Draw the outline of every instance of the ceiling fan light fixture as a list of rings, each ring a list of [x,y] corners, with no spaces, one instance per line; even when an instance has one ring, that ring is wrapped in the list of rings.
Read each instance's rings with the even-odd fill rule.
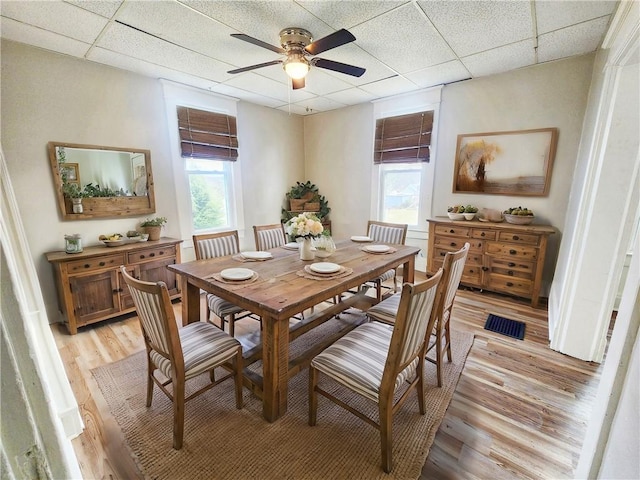
[[[288,76],[293,79],[300,79],[305,78],[309,71],[310,67],[309,61],[305,58],[303,54],[291,53],[288,57],[283,63],[283,67]]]

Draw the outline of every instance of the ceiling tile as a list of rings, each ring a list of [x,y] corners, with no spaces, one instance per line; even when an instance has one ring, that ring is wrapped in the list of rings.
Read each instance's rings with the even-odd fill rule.
[[[567,57],[573,55],[577,55],[595,51],[601,43],[604,37],[608,23],[608,17],[602,17],[602,18],[582,23],[545,34],[539,36],[538,45],[538,61],[544,62]]]
[[[313,114],[311,113],[316,113],[300,105],[291,104],[287,104],[279,107],[277,109],[285,112],[291,114],[304,115],[302,116]]]
[[[106,18],[112,18],[123,2],[122,0],[94,0],[90,1],[82,0],[64,0],[66,2],[102,16]]]
[[[450,83],[470,78],[471,76],[469,72],[459,60],[454,60],[449,62],[424,69],[404,75],[405,77],[421,87],[427,87]]]
[[[200,54],[190,51],[123,25],[116,23],[112,23],[107,28],[97,43],[98,46],[159,65],[207,79],[220,82],[228,79],[232,76],[227,73],[228,65]]]
[[[418,86],[405,78],[398,76],[361,86],[360,88],[379,97],[390,96],[418,89]]]
[[[342,103],[346,105],[354,105],[359,103],[363,103],[374,100],[376,97],[371,93],[363,90],[359,88],[349,88],[351,89],[336,92],[326,95],[326,97],[337,102]]]
[[[483,76],[500,73],[519,68],[535,64],[535,56],[534,43],[532,39],[526,40],[465,57],[461,59],[462,62],[471,73],[473,77]]]
[[[77,57],[83,57],[91,46],[89,44],[60,35],[4,17],[1,17],[0,30],[2,33],[2,38],[36,46],[45,49]]]
[[[616,0],[562,1],[553,0],[551,1],[544,1],[536,1],[535,5],[538,35],[546,33],[575,24],[590,20],[596,18],[613,14],[618,3]]]
[[[106,25],[108,20],[85,10],[60,1],[11,1],[1,0],[0,5],[1,16],[6,17],[81,41],[88,43],[92,43]]]
[[[352,0],[348,1],[302,0],[296,2],[335,29],[345,28],[349,29],[384,13],[407,3],[409,0],[383,1],[356,1]]]
[[[314,95],[304,90],[292,90],[285,82],[278,82],[249,72],[237,75],[225,82],[225,84],[258,94],[265,95],[272,98],[280,100],[284,103],[290,101],[295,102],[299,100],[303,100],[314,97]]]
[[[301,106],[312,111],[307,113],[317,113],[336,109],[341,108],[345,106],[345,104],[331,100],[327,98],[321,97],[317,97],[301,102],[296,102],[296,104]]]
[[[420,1],[418,3],[435,27],[446,40],[457,56],[461,57],[525,39],[533,37],[531,9],[530,2],[522,1],[462,1],[453,3],[449,1]]]
[[[360,47],[374,57],[399,73],[403,73],[412,71],[448,61],[454,59],[454,54],[428,20],[421,14],[416,14],[416,7],[413,2],[387,13],[374,18],[352,29],[352,33],[358,38],[357,42]]]

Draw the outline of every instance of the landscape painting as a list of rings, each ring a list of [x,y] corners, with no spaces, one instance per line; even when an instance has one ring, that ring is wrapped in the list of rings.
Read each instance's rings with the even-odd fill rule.
[[[475,193],[532,196],[544,196],[548,194],[551,172],[558,136],[557,127],[531,130],[468,134],[458,134],[453,189],[453,193]]]

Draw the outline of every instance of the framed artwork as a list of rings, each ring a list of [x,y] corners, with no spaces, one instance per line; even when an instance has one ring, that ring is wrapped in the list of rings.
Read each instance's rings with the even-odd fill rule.
[[[76,183],[80,186],[80,181],[78,163],[65,163],[61,165],[61,173],[64,179],[65,174],[67,183]]]
[[[458,135],[456,153],[453,187],[453,193],[475,193],[505,195],[544,196],[548,194],[551,172],[556,149],[558,133],[558,128],[547,128],[530,130],[466,134]]]

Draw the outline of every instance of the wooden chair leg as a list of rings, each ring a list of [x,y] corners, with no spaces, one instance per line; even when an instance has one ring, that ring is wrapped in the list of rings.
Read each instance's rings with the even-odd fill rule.
[[[317,394],[315,390],[317,383],[317,370],[311,366],[309,369],[309,401],[308,399],[309,407],[309,413],[308,422],[309,426],[315,426],[317,418]]]
[[[177,450],[181,449],[183,444],[184,420],[185,389],[184,379],[173,378],[173,399],[174,415],[173,438],[173,448]]]
[[[235,314],[231,314],[228,318],[229,330],[229,335],[232,337],[234,337],[235,324]]]
[[[236,355],[235,364],[235,389],[236,405],[237,409],[242,409],[243,403],[243,364],[242,347],[238,347],[238,351]]]
[[[450,333],[450,321],[447,321],[445,328],[446,349],[448,361],[451,362],[452,360],[451,342]]]
[[[147,388],[146,407],[150,407],[152,403],[153,391],[154,387],[153,374],[155,368],[151,360],[148,356],[148,351],[147,353]]]
[[[441,321],[442,320],[438,319],[436,329],[436,357],[437,377],[438,387],[442,387],[442,364],[443,360],[442,341],[442,326]]]
[[[393,410],[391,405],[387,405],[387,402],[381,401],[379,405],[380,434],[381,436],[381,445],[382,467],[385,473],[390,473],[393,467],[392,454],[392,428]]]
[[[376,280],[375,282],[376,290],[377,301],[380,302],[382,301],[382,283],[380,280]]]
[[[425,362],[423,361],[418,363],[417,371],[418,379],[416,386],[417,393],[418,397],[419,411],[421,415],[425,415],[426,412],[425,405],[424,376],[424,368]]]

